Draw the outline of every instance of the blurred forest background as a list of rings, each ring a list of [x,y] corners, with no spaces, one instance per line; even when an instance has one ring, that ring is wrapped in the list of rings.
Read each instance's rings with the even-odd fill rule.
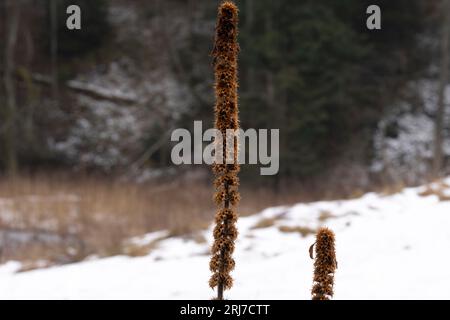
[[[218,1],[196,0],[153,0],[149,1],[103,0],[0,0],[0,72],[1,76],[0,95],[0,226],[3,238],[0,259],[37,256],[61,263],[81,259],[90,254],[108,255],[133,251],[123,242],[127,237],[162,228],[170,228],[174,234],[188,234],[191,229],[203,226],[212,220],[213,210],[210,167],[204,166],[172,166],[170,159],[170,134],[174,128],[192,128],[194,119],[213,124],[213,74],[210,54],[212,47]],[[448,173],[450,146],[447,104],[449,13],[447,0],[397,0],[393,1],[333,0],[237,0],[240,11],[240,118],[242,128],[280,128],[280,173],[275,176],[259,176],[259,166],[244,165],[241,174],[242,196],[241,214],[250,214],[267,206],[318,199],[357,196],[368,190],[389,190],[426,181]],[[372,3],[381,7],[381,30],[368,30],[366,9]],[[81,9],[81,30],[68,30],[66,7],[76,3]]]

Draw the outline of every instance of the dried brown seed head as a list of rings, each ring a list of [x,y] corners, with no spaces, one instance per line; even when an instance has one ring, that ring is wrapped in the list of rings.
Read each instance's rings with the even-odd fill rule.
[[[210,269],[213,273],[208,284],[213,288],[218,287],[218,300],[223,299],[223,290],[231,288],[232,284],[232,279],[229,272],[234,269],[235,262],[232,257],[234,249],[234,242],[238,233],[235,224],[237,220],[237,215],[234,210],[240,198],[237,190],[239,183],[237,175],[239,171],[239,164],[237,163],[238,145],[236,137],[233,145],[228,146],[231,152],[227,153],[227,140],[223,141],[223,148],[222,152],[225,157],[234,160],[233,164],[221,164],[217,163],[213,165],[213,171],[216,176],[214,184],[216,189],[214,199],[219,208],[215,218],[216,226],[213,231],[214,243],[211,250],[212,254]],[[225,1],[219,6],[214,47],[212,54],[215,73],[215,126],[225,138],[227,129],[239,129],[238,108],[238,96],[237,57],[239,50],[237,39],[238,31],[238,9],[232,1]]]
[[[317,232],[315,245],[310,248],[310,256],[312,252],[311,248],[314,246],[316,254],[314,265],[314,272],[312,294],[312,300],[328,300],[333,296],[334,274],[337,267],[337,263],[335,251],[335,235],[329,228],[322,228]]]

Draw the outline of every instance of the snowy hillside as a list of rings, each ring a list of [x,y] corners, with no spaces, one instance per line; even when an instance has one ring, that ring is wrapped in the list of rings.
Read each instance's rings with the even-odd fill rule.
[[[428,175],[433,156],[434,130],[437,104],[439,82],[422,79],[417,81],[410,81],[409,86],[413,92],[417,92],[416,99],[405,101],[400,100],[391,108],[387,108],[388,111],[380,121],[374,135],[374,156],[370,170],[376,173],[382,173],[395,181],[406,181],[411,184],[419,184],[425,180]],[[446,109],[444,116],[443,145],[443,152],[447,159],[450,155],[449,123],[450,115]],[[450,84],[445,88],[446,104],[450,104]]]
[[[371,193],[355,200],[320,202],[268,209],[256,215],[239,219],[240,234],[235,253],[236,269],[233,273],[236,285],[225,295],[229,299],[309,299],[312,274],[312,262],[308,254],[308,248],[314,241],[312,230],[323,224],[331,228],[336,232],[338,268],[336,275],[335,299],[450,299],[450,294],[447,289],[450,284],[450,200],[450,179],[430,187],[409,188],[392,195],[382,195]],[[152,249],[147,256],[134,258],[122,256],[94,260],[58,267],[18,273],[19,263],[11,262],[0,266],[0,299],[36,298],[54,299],[210,299],[214,293],[208,286],[209,270],[208,248],[211,241],[211,230],[206,230],[202,233],[208,241],[202,242],[201,237],[189,238],[165,238],[165,232],[154,233],[131,241],[137,245],[146,245]]]

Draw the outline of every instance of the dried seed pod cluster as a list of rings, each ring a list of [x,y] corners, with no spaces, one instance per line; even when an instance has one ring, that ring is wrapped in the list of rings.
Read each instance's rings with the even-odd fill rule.
[[[234,242],[237,236],[237,230],[235,224],[237,220],[237,215],[234,209],[239,200],[238,186],[239,182],[237,175],[239,168],[237,160],[237,138],[233,137],[234,143],[227,146],[227,138],[223,142],[223,153],[224,159],[223,163],[215,163],[213,169],[215,176],[215,201],[218,206],[215,221],[216,225],[214,229],[214,243],[212,247],[212,257],[210,263],[210,269],[213,273],[208,284],[213,288],[217,287],[217,299],[222,300],[224,290],[232,287],[232,278],[230,274],[234,267],[235,263],[232,257],[234,249]],[[216,98],[215,111],[215,128],[221,131],[223,137],[227,136],[227,129],[235,130],[239,128],[238,111],[238,96],[237,57],[239,48],[237,41],[238,29],[238,9],[233,2],[225,1],[219,6],[213,54],[215,75],[215,94]],[[232,164],[227,158],[232,157]]]
[[[333,232],[327,228],[320,228],[316,237],[315,249],[316,257],[315,255],[312,295],[312,300],[328,300],[333,296],[334,274],[337,267],[337,263],[335,251],[335,236]]]

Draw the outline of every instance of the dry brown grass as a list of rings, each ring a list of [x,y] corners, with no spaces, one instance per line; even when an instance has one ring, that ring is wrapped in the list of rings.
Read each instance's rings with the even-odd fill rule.
[[[179,176],[169,181],[152,182],[141,184],[83,175],[77,176],[66,174],[38,174],[18,177],[13,180],[0,177],[0,263],[13,258],[26,262],[25,270],[45,265],[68,263],[81,260],[90,255],[108,256],[118,254],[127,254],[133,256],[145,255],[157,246],[157,242],[140,247],[128,245],[127,239],[157,230],[169,230],[169,236],[180,236],[199,242],[205,242],[198,231],[203,230],[213,222],[215,212],[211,176],[209,172],[200,178],[193,176]],[[271,206],[287,205],[321,199],[329,199],[324,194],[330,194],[331,186],[326,186],[326,192],[320,192],[318,186],[307,184],[294,184],[282,185],[275,189],[273,185],[255,187],[244,181],[241,185],[242,198],[237,210],[239,216],[248,216]],[[310,228],[281,226],[280,230],[284,232],[297,232],[303,235],[314,233]],[[255,228],[271,227],[275,222],[270,220],[258,222]],[[331,217],[324,213],[321,219],[326,220]],[[338,193],[333,193],[332,198],[339,198]]]
[[[215,213],[211,183],[207,178],[202,180],[178,178],[172,181],[142,184],[82,176],[36,174],[32,176],[23,176],[13,179],[0,179],[0,244],[6,233],[8,239],[0,251],[0,262],[12,259],[26,261],[31,270],[39,259],[49,264],[79,261],[92,254],[103,256],[122,254],[137,256],[146,254],[155,246],[131,247],[124,244],[128,238],[163,229],[170,231],[168,236],[182,236],[199,242],[203,242],[197,231],[205,228],[212,222]],[[242,201],[238,209],[240,215],[245,216],[256,213],[267,207],[302,201],[296,193],[276,193],[268,188],[242,188]],[[25,239],[17,240],[17,234]],[[45,264],[41,261],[39,265]]]
[[[401,182],[397,182],[397,183],[385,185],[383,186],[378,190],[377,190],[381,195],[386,196],[392,195],[400,192],[407,186],[405,183]]]
[[[133,257],[137,257],[144,256],[148,255],[150,252],[158,247],[160,241],[165,239],[168,237],[164,237],[153,240],[149,243],[145,244],[139,244],[128,242],[125,243],[122,247],[122,253],[129,256]]]
[[[424,191],[421,192],[420,191],[419,196],[426,197],[432,195],[436,195],[436,190],[433,189],[428,186],[427,186]]]
[[[271,227],[274,225],[277,220],[277,218],[266,218],[259,220],[255,225],[250,228],[252,229],[259,229]]]
[[[316,230],[308,227],[298,226],[280,226],[279,229],[280,232],[291,233],[298,233],[303,237],[305,237],[309,235],[317,233],[316,232]]]
[[[425,189],[421,192],[420,191],[419,195],[424,197],[428,196],[435,195],[439,198],[439,201],[450,201],[450,195],[445,194],[445,190],[449,188],[449,185],[444,182],[441,180],[436,180],[426,185]]]
[[[337,217],[330,212],[331,211],[322,210],[320,213],[318,220],[321,222],[324,222],[328,220],[329,219]]]
[[[122,253],[123,241],[128,238],[156,230],[169,229],[173,235],[188,233],[205,225],[212,219],[213,207],[211,191],[207,186],[199,184],[186,186],[183,181],[175,183],[137,185],[133,183],[110,181],[104,179],[84,178],[50,177],[49,176],[20,177],[13,180],[0,180],[0,238],[5,233],[12,238],[1,252],[1,259],[22,259],[32,256],[41,259],[55,260],[55,255],[61,255],[60,261],[71,261],[80,259],[92,253],[103,256]],[[29,241],[17,241],[16,233],[30,238]],[[36,242],[36,234],[43,239]]]

